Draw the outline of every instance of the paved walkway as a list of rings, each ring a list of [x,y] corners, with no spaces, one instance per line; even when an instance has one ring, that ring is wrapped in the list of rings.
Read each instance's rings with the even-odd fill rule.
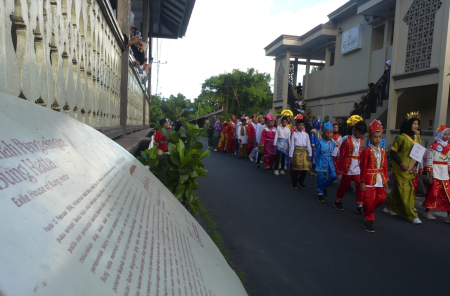
[[[257,171],[255,164],[221,153],[213,152],[204,162],[208,172],[205,178],[199,178],[200,188],[196,191],[217,223],[225,244],[235,265],[245,273],[247,281],[246,287],[251,296],[342,295],[370,296],[375,295],[448,295],[448,281],[450,277],[450,225],[444,224],[444,218],[438,217],[438,221],[424,221],[423,225],[416,226],[398,217],[393,217],[383,213],[381,208],[376,211],[376,234],[366,233],[363,227],[363,218],[355,213],[355,194],[349,194],[344,197],[345,211],[336,211],[333,206],[337,185],[328,190],[330,196],[323,205],[316,201],[316,177],[307,176],[305,190],[292,190],[288,176],[276,177],[263,171]]]
[[[147,128],[140,131],[138,131],[116,139],[114,141],[120,145],[129,152],[135,144],[136,145],[151,129],[152,128]]]

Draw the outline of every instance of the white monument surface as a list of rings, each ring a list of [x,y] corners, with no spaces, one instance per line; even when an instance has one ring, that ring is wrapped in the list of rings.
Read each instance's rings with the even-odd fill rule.
[[[49,295],[53,296],[86,295],[148,295],[218,296],[247,295],[241,283],[205,231],[155,176],[131,155],[116,143],[87,125],[62,114],[21,99],[0,93],[0,195],[0,296]]]

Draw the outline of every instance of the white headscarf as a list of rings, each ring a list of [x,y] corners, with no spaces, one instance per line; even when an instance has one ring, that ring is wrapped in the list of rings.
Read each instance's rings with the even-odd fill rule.
[[[440,132],[437,129],[436,131],[437,137],[436,135],[435,139],[440,145],[444,146],[444,147],[448,145],[448,142],[442,140],[442,138],[444,134],[447,130],[450,130],[450,128],[446,128]]]
[[[387,68],[386,66],[386,70],[390,68],[391,66],[391,60],[389,60],[386,62]]]

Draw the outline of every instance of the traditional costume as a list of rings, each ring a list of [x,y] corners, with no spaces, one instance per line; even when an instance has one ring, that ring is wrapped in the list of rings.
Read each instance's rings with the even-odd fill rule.
[[[213,148],[216,152],[218,148],[218,147],[221,137],[222,126],[221,122],[221,118],[218,118],[216,121],[214,128],[213,143]]]
[[[270,129],[267,125],[263,131],[262,130],[261,141],[261,146],[263,146],[264,150],[263,150],[265,162],[265,167],[267,171],[271,171],[271,166],[274,164],[276,152],[275,148],[274,141],[276,134],[276,129],[273,125]],[[268,113],[267,118],[268,121],[272,121],[274,120],[272,115]]]
[[[227,152],[230,153],[234,153],[236,150],[236,142],[235,133],[236,123],[232,121],[230,121],[230,123],[228,125],[228,130],[227,135],[228,139],[227,146]],[[233,115],[232,118],[234,120],[236,119],[235,115]]]
[[[247,156],[248,133],[247,131],[246,120],[245,116],[241,116],[241,124],[238,128],[236,133],[238,138],[239,146],[239,151],[238,158],[246,158]]]
[[[323,197],[326,193],[326,189],[333,184],[336,179],[336,172],[334,164],[332,157],[332,154],[335,148],[335,142],[332,140],[328,141],[324,139],[320,139],[317,144],[313,158],[313,163],[316,167],[318,186],[317,185],[318,201],[320,202],[324,202]],[[327,121],[324,126],[324,132],[328,129],[333,129],[333,125]]]
[[[218,146],[218,150],[221,151],[226,151],[227,146],[228,142],[228,124],[225,120],[222,126],[221,137]]]
[[[158,155],[169,154],[167,142],[168,142],[168,138],[162,134],[161,130],[163,129],[162,127],[160,131],[159,129],[156,133],[154,137],[154,141],[158,142],[157,148],[158,150]],[[165,130],[170,134],[170,130],[168,129]],[[160,143],[163,142],[165,143]]]
[[[252,122],[249,122],[247,129],[248,133],[248,140],[247,151],[249,156],[252,151],[256,144],[256,124]],[[255,117],[257,116],[253,115],[254,118],[257,118]],[[251,161],[253,160],[251,159],[250,159]]]
[[[276,147],[275,171],[275,175],[279,174],[278,173],[278,169],[280,160],[281,157],[281,170],[280,172],[283,176],[285,167],[289,168],[289,144],[291,133],[290,129],[286,126],[278,125],[276,135],[274,140],[274,144]]]
[[[364,183],[366,188],[363,194],[364,217],[366,222],[366,230],[370,232],[374,232],[373,228],[374,218],[374,213],[375,209],[382,205],[386,197],[385,185],[387,188],[388,176],[388,172],[387,153],[385,149],[379,146],[378,147],[371,145],[365,149],[361,155],[361,159],[360,166],[361,170],[360,177],[361,183]],[[369,136],[375,132],[383,131],[381,124],[376,120],[374,120],[369,127]]]
[[[291,119],[293,116],[294,115],[292,111],[288,109],[286,109],[282,111],[281,114],[282,117],[286,117],[288,118],[288,122],[287,126],[292,132],[293,126],[291,122]]]
[[[334,141],[335,145],[335,150],[337,150],[333,153],[337,156],[333,156],[333,160],[336,172],[336,177],[339,177],[340,173],[338,167],[339,153],[339,149],[340,145],[339,142],[341,141],[342,137],[342,135],[337,132],[335,134],[334,129],[333,129],[333,133],[332,140]],[[333,128],[336,126],[340,127],[339,123],[335,121],[334,123],[333,121]]]
[[[261,137],[262,133],[266,126],[267,125],[258,123],[257,125],[256,132],[257,144],[258,146],[257,151],[258,155],[257,156],[257,168],[260,169],[260,165],[261,159],[263,155],[263,147],[261,144]],[[259,115],[258,117],[258,121],[260,118],[264,118],[264,116],[263,115]]]
[[[421,140],[412,130],[413,123],[416,121],[420,121],[420,114],[412,111],[401,125],[400,134],[395,140],[391,148],[391,156],[394,161],[392,162],[393,172],[393,177],[396,181],[392,190],[387,198],[386,207],[384,211],[392,215],[401,214],[415,224],[421,224],[415,209],[415,193],[413,181],[415,177],[415,172],[411,173],[409,170],[405,171],[401,169],[400,164],[404,164],[407,168],[413,160],[415,164],[417,162],[409,157],[410,154],[415,143],[421,144]]]
[[[320,118],[319,118],[312,122],[312,126],[313,128],[311,131],[311,145],[314,153],[315,148],[318,143],[322,137],[321,123]],[[316,175],[315,169],[315,165],[313,164],[311,168],[311,173],[312,175]]]
[[[308,134],[303,131],[297,131],[292,134],[289,146],[289,157],[293,159],[292,162],[292,168],[291,175],[292,187],[296,189],[299,182],[301,188],[305,188],[304,182],[306,175],[307,171],[309,171],[311,163],[307,158],[312,156],[312,150],[310,140]],[[296,122],[304,122],[304,118],[298,118]]]
[[[379,148],[380,147],[386,150],[386,141],[384,137],[382,137],[381,143],[379,144]],[[371,145],[370,139],[368,139],[366,145],[366,147],[370,147]],[[381,129],[383,129],[382,124],[383,123],[379,120],[377,121],[380,123],[381,127]]]
[[[427,209],[439,210],[440,211],[450,211],[450,187],[449,182],[450,160],[449,155],[450,149],[450,145],[446,142],[442,140],[444,133],[450,129],[444,125],[441,125],[437,130],[437,135],[435,139],[436,140],[430,147],[428,154],[427,162],[425,170],[431,174],[433,178],[433,183],[429,185],[426,199],[422,206]]]
[[[242,121],[238,121],[240,122],[236,122],[234,126],[235,130],[235,135],[236,139],[235,144],[236,144],[235,151],[235,155],[238,156],[239,151],[240,147],[239,142],[238,131],[242,124]],[[245,113],[241,118],[241,119],[244,118],[245,120]]]
[[[312,124],[313,128],[311,131],[311,146],[314,148],[322,137],[321,126],[320,119],[316,119]]]
[[[360,160],[360,156],[363,150],[363,139],[358,139],[353,135],[343,140],[340,149],[339,171],[343,175],[336,195],[336,202],[342,202],[344,196],[352,181],[354,181],[356,186],[356,202],[359,208],[363,206],[363,196],[360,187],[360,168],[359,164]],[[363,121],[363,118],[355,114],[348,119],[347,123],[350,128],[354,127],[358,122]]]

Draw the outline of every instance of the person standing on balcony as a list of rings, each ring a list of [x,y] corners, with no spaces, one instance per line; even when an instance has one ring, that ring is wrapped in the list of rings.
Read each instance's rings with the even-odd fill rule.
[[[388,60],[386,63],[386,68],[384,72],[384,77],[381,84],[381,92],[379,98],[380,99],[379,102],[378,106],[381,107],[383,103],[383,100],[387,100],[388,99],[389,89],[390,78],[391,64],[391,60]]]
[[[426,170],[429,174],[429,187],[425,201],[422,205],[425,209],[424,217],[430,220],[434,220],[436,219],[430,210],[447,211],[448,216],[445,222],[450,224],[450,185],[449,180],[450,160],[449,156],[450,150],[450,146],[448,143],[450,136],[450,129],[444,125],[441,125],[436,132],[435,142],[430,147],[427,161]]]
[[[420,116],[419,112],[410,112],[401,125],[400,134],[394,141],[390,153],[392,159],[393,177],[396,181],[392,190],[387,198],[386,206],[383,211],[391,215],[395,215],[400,214],[405,216],[412,223],[417,225],[422,223],[418,216],[415,206],[415,193],[413,180],[417,169],[417,161],[416,161],[409,157],[415,143],[422,144],[421,139],[415,135],[420,123]]]

